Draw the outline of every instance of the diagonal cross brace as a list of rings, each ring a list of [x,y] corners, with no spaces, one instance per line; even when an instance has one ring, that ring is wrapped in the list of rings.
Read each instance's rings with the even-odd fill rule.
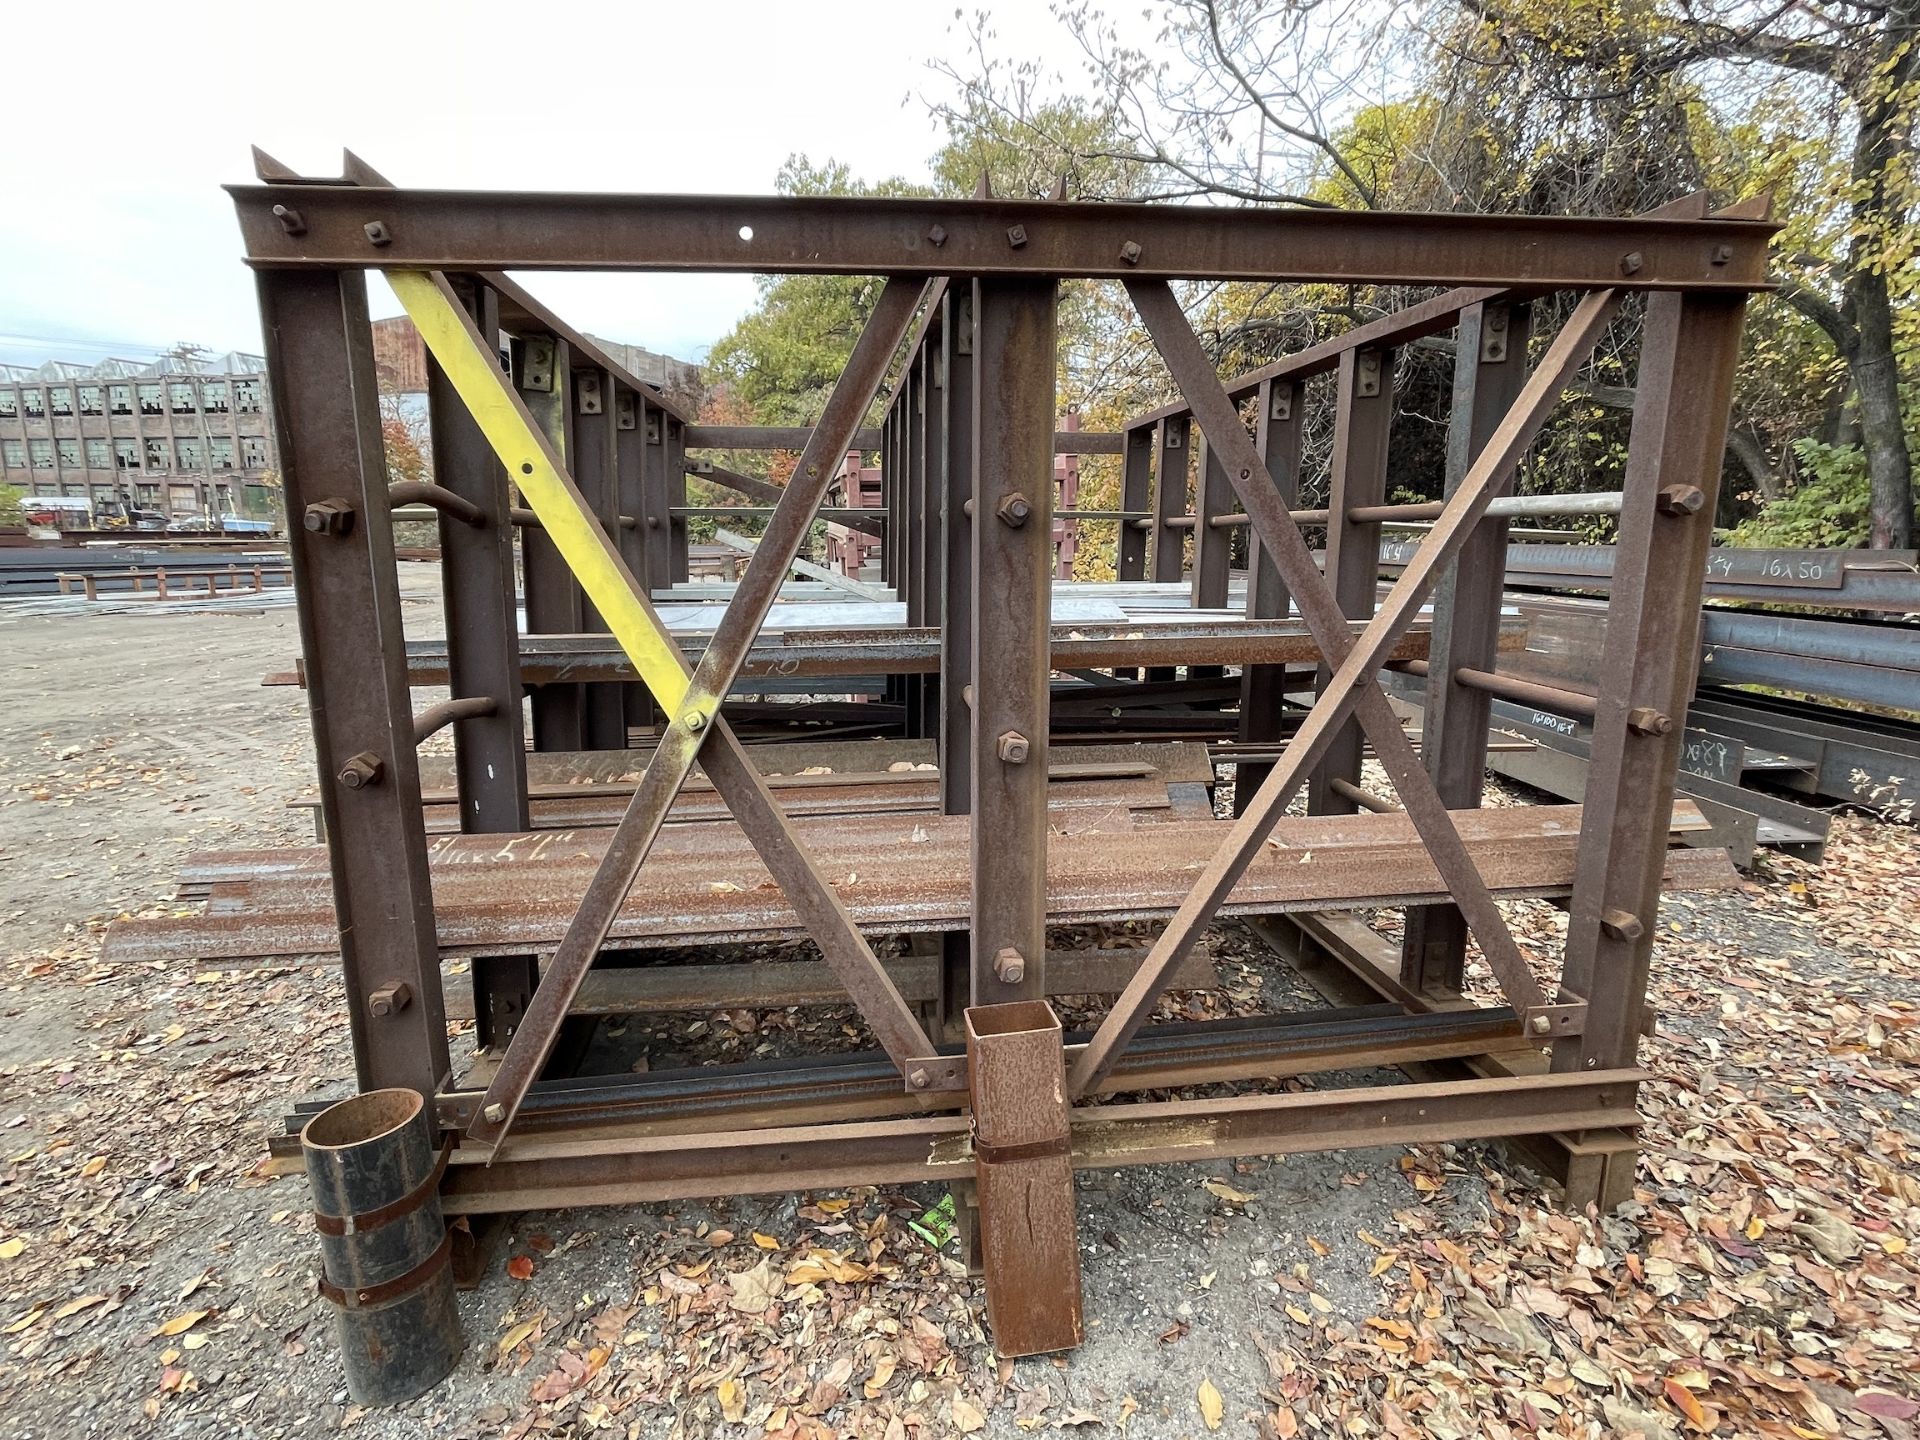
[[[1335,670],[1325,689],[1229,836],[1075,1063],[1069,1078],[1076,1097],[1103,1078],[1142,1023],[1184,955],[1250,864],[1294,793],[1352,712],[1372,742],[1507,996],[1524,1017],[1547,1003],[1455,828],[1377,683],[1376,672],[1447,560],[1477,524],[1501,479],[1535,438],[1567,381],[1601,335],[1616,303],[1612,291],[1589,294],[1577,307],[1373,619],[1356,639],[1274,486],[1255,482],[1267,473],[1238,414],[1165,281],[1128,282],[1129,293],[1208,441],[1220,453],[1257,536],[1283,575],[1307,625]]]
[[[388,279],[438,361],[620,644],[686,741],[713,734],[703,759],[708,776],[725,798],[885,1050],[898,1062],[933,1052],[923,1030],[833,892],[813,867],[760,776],[717,711],[724,688],[696,678],[558,459],[487,351],[487,346],[441,276],[418,272],[389,272]],[[498,1146],[558,1035],[559,1026],[633,878],[609,876],[604,862],[504,1058],[467,1137],[474,1143]],[[850,435],[824,435],[807,452],[843,450],[900,335],[896,332],[882,347],[873,381],[844,415],[829,408]],[[588,910],[606,917],[589,944],[581,933],[563,976],[560,962]],[[664,739],[638,793],[648,792],[666,745]],[[792,498],[808,517],[820,498],[799,493]],[[897,323],[903,333],[912,296]],[[686,723],[694,714],[703,717],[696,730]],[[785,571],[774,568],[773,592]],[[678,778],[660,804],[670,803]],[[891,329],[898,303],[887,311]]]

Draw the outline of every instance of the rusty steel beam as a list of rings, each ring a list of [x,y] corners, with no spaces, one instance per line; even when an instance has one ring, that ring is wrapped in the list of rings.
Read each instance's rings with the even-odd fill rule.
[[[1778,227],[1768,222],[1200,207],[1039,201],[585,194],[396,189],[377,191],[269,183],[230,186],[250,264],[259,268],[406,268],[428,270],[632,270],[855,274],[928,278],[952,275],[1178,279],[1308,280],[1323,283],[1722,290],[1744,293],[1768,288],[1766,246]]]

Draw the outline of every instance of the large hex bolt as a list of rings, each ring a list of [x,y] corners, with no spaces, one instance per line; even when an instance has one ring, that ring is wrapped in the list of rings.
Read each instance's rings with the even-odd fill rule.
[[[1628,729],[1637,734],[1647,736],[1664,736],[1671,732],[1673,725],[1671,717],[1651,707],[1635,707],[1629,711],[1627,718]]]
[[[1011,985],[1020,983],[1024,976],[1025,963],[1023,955],[1016,948],[1006,947],[997,952],[993,960],[993,970],[996,977],[1001,983]]]
[[[1630,912],[1610,908],[1603,911],[1599,926],[1609,938],[1624,942],[1631,942],[1644,937],[1645,927],[1640,918]]]
[[[307,531],[317,534],[343,536],[351,532],[356,511],[354,504],[346,499],[333,498],[311,503],[305,507],[302,524]]]
[[[1010,527],[1017,528],[1024,526],[1032,514],[1032,503],[1020,492],[1011,492],[1000,501],[996,511],[998,518]]]
[[[344,764],[337,777],[341,785],[349,789],[356,790],[377,784],[384,773],[384,763],[373,751],[364,751],[352,757]]]
[[[1701,488],[1693,485],[1680,484],[1664,487],[1657,496],[1656,507],[1660,513],[1671,516],[1687,516],[1699,512],[1705,504],[1705,493]]]
[[[409,1005],[412,997],[409,985],[404,982],[390,982],[374,990],[368,997],[368,1008],[373,1017],[386,1017],[399,1013]]]
[[[1000,759],[1007,764],[1023,764],[1028,760],[1030,753],[1030,743],[1027,737],[1016,731],[1009,731],[1001,734],[997,740],[997,752]]]

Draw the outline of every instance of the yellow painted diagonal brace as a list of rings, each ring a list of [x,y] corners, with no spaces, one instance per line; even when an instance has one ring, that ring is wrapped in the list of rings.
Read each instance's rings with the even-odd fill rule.
[[[642,597],[640,587],[493,356],[489,355],[444,279],[423,271],[388,271],[385,275],[424,341],[601,618],[665,713],[678,715],[687,699],[689,670],[683,655]],[[694,697],[689,706],[709,720],[719,707],[719,696]]]

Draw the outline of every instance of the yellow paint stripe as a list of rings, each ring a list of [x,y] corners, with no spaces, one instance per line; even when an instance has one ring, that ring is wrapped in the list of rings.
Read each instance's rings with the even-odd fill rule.
[[[555,458],[494,358],[478,347],[468,319],[441,289],[433,274],[394,270],[385,274],[423,339],[600,616],[660,705],[674,715],[687,698],[689,676],[684,657],[634,588],[609,538]],[[719,708],[717,697],[696,697],[691,706],[707,719]]]

